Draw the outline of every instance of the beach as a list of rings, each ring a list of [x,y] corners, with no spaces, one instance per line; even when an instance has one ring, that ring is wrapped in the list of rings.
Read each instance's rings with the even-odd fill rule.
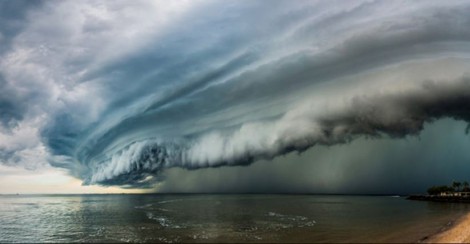
[[[450,225],[450,227],[445,229],[441,232],[437,234],[430,237],[429,239],[425,240],[425,243],[470,243],[470,213],[467,213],[459,219],[454,223]]]

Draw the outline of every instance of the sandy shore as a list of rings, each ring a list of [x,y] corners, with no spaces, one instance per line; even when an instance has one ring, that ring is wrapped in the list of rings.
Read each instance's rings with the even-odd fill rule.
[[[431,237],[424,242],[427,243],[470,243],[470,212],[465,215],[457,221],[448,229]]]

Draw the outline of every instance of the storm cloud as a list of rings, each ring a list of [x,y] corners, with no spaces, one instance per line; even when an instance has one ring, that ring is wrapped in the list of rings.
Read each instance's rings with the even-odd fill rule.
[[[32,6],[19,1],[5,17],[5,24],[1,24],[0,75],[0,123],[5,145],[0,144],[0,162],[8,164],[25,164],[33,159],[67,170],[86,184],[115,185],[126,187],[153,187],[155,183],[165,181],[165,172],[173,168],[196,169],[248,165],[260,160],[271,160],[292,152],[303,152],[314,146],[348,145],[354,140],[386,138],[396,140],[419,135],[427,124],[446,118],[470,123],[470,15],[470,3],[462,1],[337,1],[271,1],[269,6],[260,1],[215,2],[211,1],[132,1],[79,2],[71,1],[40,2]]]

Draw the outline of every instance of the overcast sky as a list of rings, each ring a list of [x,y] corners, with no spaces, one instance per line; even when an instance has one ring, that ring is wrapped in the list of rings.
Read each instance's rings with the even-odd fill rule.
[[[0,1],[0,193],[149,192],[301,192],[324,193],[400,193],[423,192],[429,185],[449,183],[453,180],[470,180],[470,163],[468,125],[470,115],[470,1],[299,1],[148,1]]]

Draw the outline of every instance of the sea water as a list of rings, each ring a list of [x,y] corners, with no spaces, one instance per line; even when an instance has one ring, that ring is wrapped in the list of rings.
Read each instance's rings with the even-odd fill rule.
[[[130,194],[126,195],[0,195],[0,242],[162,242],[166,243],[177,242],[415,242],[440,231],[470,209],[470,204],[458,204],[410,201],[400,197],[380,196],[296,195],[214,195],[210,194],[146,195]]]

